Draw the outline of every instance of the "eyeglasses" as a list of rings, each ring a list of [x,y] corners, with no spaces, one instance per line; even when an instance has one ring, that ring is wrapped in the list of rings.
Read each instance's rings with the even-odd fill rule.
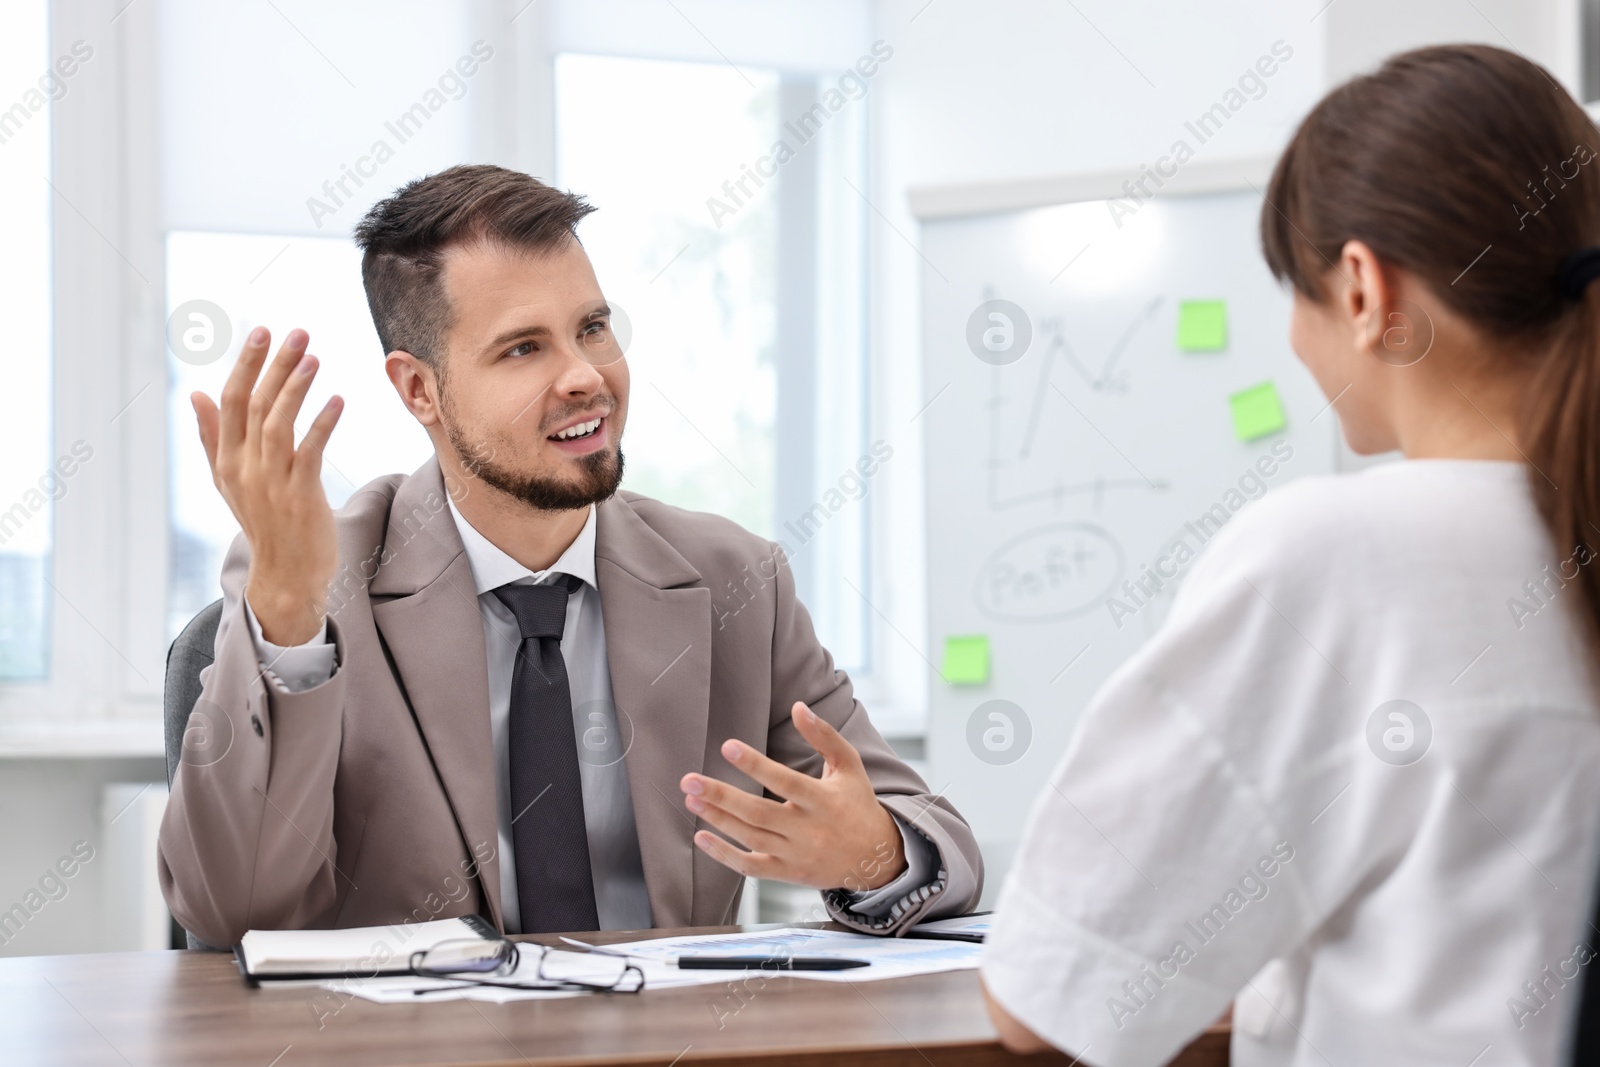
[[[518,944],[502,938],[450,940],[411,955],[409,962],[410,975],[513,989],[544,990],[571,990],[612,993],[637,993],[644,987],[644,971],[626,958],[595,953],[585,954],[556,950],[538,944]],[[523,969],[524,958],[531,953],[536,958],[533,981],[503,981]]]

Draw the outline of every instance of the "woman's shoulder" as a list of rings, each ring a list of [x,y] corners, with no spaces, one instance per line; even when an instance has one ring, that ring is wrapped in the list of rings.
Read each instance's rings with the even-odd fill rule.
[[[1300,550],[1340,545],[1352,540],[1410,528],[1422,533],[1443,529],[1465,534],[1459,525],[1485,515],[1501,515],[1523,528],[1533,515],[1525,467],[1519,463],[1447,460],[1414,460],[1380,464],[1358,472],[1303,477],[1274,489],[1241,511],[1217,539],[1217,549],[1235,549],[1239,541],[1249,541],[1252,552],[1270,548],[1274,543]]]
[[[1314,577],[1320,586],[1333,579],[1361,583],[1387,578],[1415,567],[1427,569],[1493,558],[1536,558],[1545,547],[1544,532],[1528,490],[1526,468],[1518,463],[1445,460],[1412,460],[1381,464],[1358,472],[1304,477],[1275,488],[1240,511],[1212,540],[1194,569],[1198,585],[1221,573],[1247,573],[1259,581],[1298,584]]]

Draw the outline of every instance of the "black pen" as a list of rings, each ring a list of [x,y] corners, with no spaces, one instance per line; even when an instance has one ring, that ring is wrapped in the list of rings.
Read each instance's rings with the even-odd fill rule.
[[[845,958],[824,957],[680,955],[661,961],[682,969],[749,969],[835,971],[870,966],[871,961]],[[659,958],[638,956],[585,942],[563,935],[558,938],[566,943],[595,953],[640,959]]]
[[[837,971],[869,966],[871,961],[854,959],[826,957],[758,956],[721,956],[695,955],[691,956],[679,956],[673,961],[679,969],[748,969],[810,971]]]

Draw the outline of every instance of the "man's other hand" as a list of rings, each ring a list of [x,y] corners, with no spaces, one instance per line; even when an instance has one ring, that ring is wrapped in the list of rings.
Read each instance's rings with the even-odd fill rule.
[[[802,702],[795,702],[791,717],[802,736],[826,761],[819,779],[780,764],[734,739],[723,742],[722,756],[778,799],[754,795],[698,773],[686,774],[680,782],[687,808],[734,842],[701,829],[694,835],[695,844],[713,858],[742,875],[789,882],[819,889],[873,890],[889,883],[907,868],[899,825],[878,800],[857,750]]]

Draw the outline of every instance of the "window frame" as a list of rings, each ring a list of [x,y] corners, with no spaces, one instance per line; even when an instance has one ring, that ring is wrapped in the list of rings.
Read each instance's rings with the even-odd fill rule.
[[[164,267],[157,220],[154,5],[124,9],[114,0],[49,5],[49,52],[55,57],[82,39],[94,48],[93,61],[83,64],[63,97],[51,103],[52,389],[51,456],[69,454],[75,441],[86,441],[95,451],[53,507],[51,547],[47,569],[48,676],[0,685],[0,746],[148,754],[159,751],[159,732],[103,730],[107,724],[158,721],[166,648],[159,619],[164,600],[166,476],[161,282]]]

